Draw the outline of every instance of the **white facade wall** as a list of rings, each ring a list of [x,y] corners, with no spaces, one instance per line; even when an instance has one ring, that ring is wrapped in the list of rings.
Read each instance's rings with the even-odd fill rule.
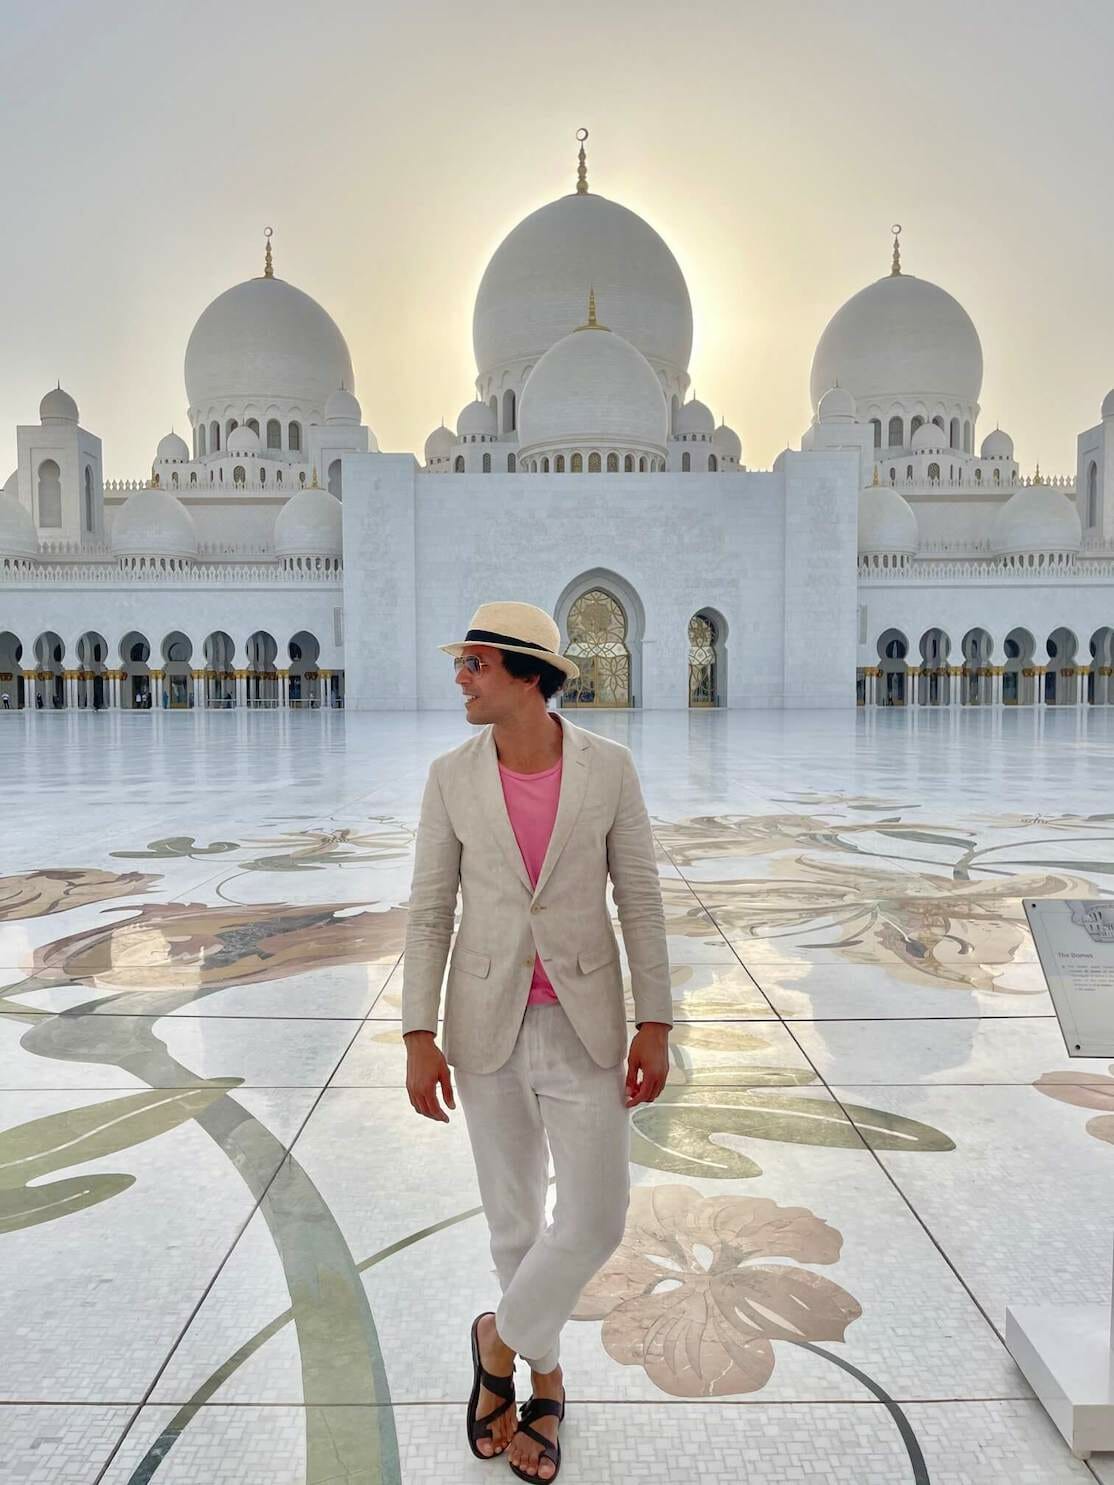
[[[67,669],[78,666],[78,639],[91,630],[106,639],[111,665],[120,663],[120,642],[133,630],[147,639],[152,651],[151,665],[158,665],[165,636],[181,631],[192,641],[194,669],[204,668],[204,639],[215,631],[225,631],[235,644],[234,666],[247,665],[246,641],[259,629],[271,633],[278,646],[277,667],[289,665],[287,643],[300,630],[314,635],[320,643],[319,666],[332,670],[343,669],[342,646],[337,642],[342,598],[339,582],[267,581],[253,585],[250,577],[224,582],[177,581],[165,574],[157,579],[90,583],[22,580],[0,586],[0,633],[11,631],[22,641],[24,670],[34,665],[34,642],[42,632],[55,632],[64,641],[64,664]]]
[[[1109,576],[1069,579],[1024,578],[974,579],[961,583],[910,577],[860,583],[860,625],[859,666],[878,665],[877,639],[889,628],[900,630],[908,642],[907,663],[920,665],[919,640],[931,628],[941,628],[950,638],[949,664],[962,664],[962,637],[973,628],[985,629],[994,643],[988,660],[991,665],[1005,665],[1004,639],[1015,628],[1027,629],[1035,641],[1034,663],[1047,664],[1046,640],[1057,628],[1066,627],[1077,639],[1075,658],[1079,665],[1090,664],[1089,641],[1097,629],[1114,625],[1114,584]]]
[[[787,454],[779,471],[769,474],[440,476],[423,472],[409,455],[348,456],[344,465],[346,706],[374,710],[451,708],[458,704],[448,660],[436,646],[462,636],[477,604],[497,597],[532,602],[553,612],[566,638],[568,610],[578,595],[599,583],[618,599],[628,616],[634,705],[650,710],[688,707],[688,621],[705,608],[718,615],[725,645],[720,671],[721,703],[728,707],[853,706],[858,462],[855,452]]]

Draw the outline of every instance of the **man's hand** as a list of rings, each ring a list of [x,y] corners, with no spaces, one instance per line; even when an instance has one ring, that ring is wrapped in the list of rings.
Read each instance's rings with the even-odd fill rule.
[[[449,1066],[436,1043],[434,1033],[427,1031],[416,1031],[407,1034],[404,1039],[407,1049],[407,1071],[406,1086],[409,1099],[416,1112],[428,1118],[449,1123],[448,1116],[438,1100],[439,1087],[449,1108],[455,1109]]]
[[[656,1099],[665,1085],[668,1073],[668,1038],[670,1027],[663,1023],[645,1022],[636,1034],[629,1049],[625,1090],[626,1094],[625,1107],[629,1109],[640,1103],[650,1103]]]

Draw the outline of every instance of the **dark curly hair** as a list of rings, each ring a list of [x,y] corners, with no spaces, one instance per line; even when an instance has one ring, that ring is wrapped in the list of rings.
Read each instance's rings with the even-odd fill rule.
[[[545,661],[529,655],[509,650],[501,650],[504,667],[510,674],[520,679],[529,680],[537,675],[538,681],[538,689],[547,702],[565,686],[567,678],[563,672],[555,666]]]

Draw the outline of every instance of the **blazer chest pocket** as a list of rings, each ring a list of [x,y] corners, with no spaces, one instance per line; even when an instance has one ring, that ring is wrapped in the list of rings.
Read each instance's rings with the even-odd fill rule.
[[[481,978],[488,977],[491,963],[490,957],[478,952],[457,947],[453,953],[451,963],[452,967]]]
[[[616,943],[612,943],[590,949],[585,949],[578,952],[577,961],[581,973],[588,974],[600,969],[618,958],[618,949]]]

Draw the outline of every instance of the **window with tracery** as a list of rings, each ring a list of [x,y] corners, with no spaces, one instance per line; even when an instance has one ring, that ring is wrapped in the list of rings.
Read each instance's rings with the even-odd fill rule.
[[[566,706],[598,706],[627,707],[631,705],[631,674],[630,655],[626,644],[627,620],[623,609],[615,598],[603,590],[593,589],[579,597],[572,606],[568,621],[569,643],[564,652],[580,669],[580,678],[568,682],[563,690],[562,704]]]

